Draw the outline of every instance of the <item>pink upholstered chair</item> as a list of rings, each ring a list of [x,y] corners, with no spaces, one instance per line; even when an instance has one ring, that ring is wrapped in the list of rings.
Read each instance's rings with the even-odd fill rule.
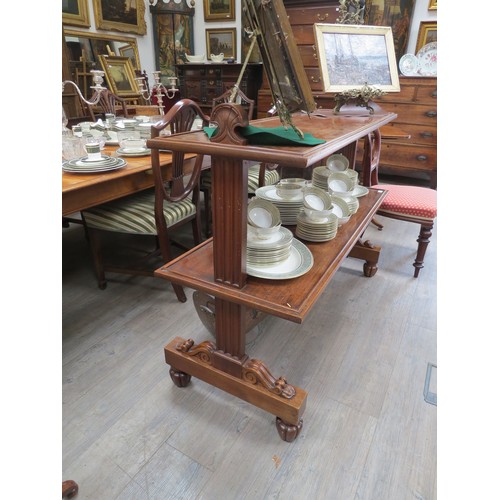
[[[437,191],[429,188],[406,185],[378,184],[378,171],[381,147],[381,132],[377,130],[365,137],[362,173],[362,182],[364,186],[383,189],[389,191],[377,213],[382,216],[394,219],[420,224],[420,232],[417,240],[418,244],[416,257],[414,263],[414,278],[418,277],[421,268],[423,268],[424,257],[429,243],[437,214]],[[381,230],[383,226],[375,218],[372,222]]]

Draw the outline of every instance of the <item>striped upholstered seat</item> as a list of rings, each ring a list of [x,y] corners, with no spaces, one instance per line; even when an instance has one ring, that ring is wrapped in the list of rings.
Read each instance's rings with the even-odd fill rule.
[[[155,194],[153,189],[130,196],[86,210],[83,213],[87,227],[109,231],[133,234],[156,235],[157,232],[154,213]],[[164,201],[164,215],[168,228],[196,213],[196,207],[190,199],[185,199],[179,202],[171,203]]]
[[[170,169],[163,169],[158,149],[152,147],[151,160],[154,183],[154,189],[145,190],[83,211],[82,216],[87,232],[88,240],[92,253],[99,287],[103,289],[107,286],[106,273],[139,275],[155,277],[155,270],[163,263],[169,262],[175,256],[172,250],[173,234],[185,224],[191,224],[194,245],[201,243],[201,227],[199,187],[200,174],[204,158],[201,154],[196,155],[194,161],[185,161],[185,154],[181,152],[173,152]],[[151,127],[151,138],[157,138],[162,130],[167,129],[173,134],[190,131],[195,120],[201,117],[203,126],[208,126],[209,118],[193,100],[181,99]],[[116,251],[122,243],[122,238],[103,238],[105,233],[120,233],[130,235],[133,240],[141,244],[140,250],[136,247],[125,264]],[[183,287],[179,284],[171,283],[179,301],[183,302],[187,300]],[[105,243],[115,248],[115,252],[107,251]],[[174,242],[182,248],[191,247],[178,241]],[[151,243],[152,238],[155,242],[153,250]]]

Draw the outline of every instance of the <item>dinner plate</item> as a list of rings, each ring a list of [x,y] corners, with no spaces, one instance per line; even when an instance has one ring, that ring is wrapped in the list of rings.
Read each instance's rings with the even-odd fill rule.
[[[414,76],[418,74],[419,66],[419,61],[417,57],[413,54],[407,53],[409,54],[404,54],[401,58],[399,62],[399,68],[401,72],[404,76]]]
[[[69,161],[63,162],[62,166],[62,170],[69,173],[98,173],[116,170],[124,167],[127,163],[124,159],[116,158],[116,162],[110,165],[96,166],[76,166],[72,165]]]
[[[294,238],[291,245],[289,257],[283,261],[275,264],[263,267],[257,266],[253,266],[247,263],[247,274],[254,277],[277,280],[289,279],[301,276],[311,269],[314,263],[314,259],[312,254],[305,244]]]
[[[417,56],[419,63],[420,68],[419,73],[423,76],[437,76],[437,42],[432,42],[425,45],[418,51]]]
[[[122,148],[118,148],[116,151],[117,154],[121,156],[130,157],[136,157],[147,156],[151,154],[151,149],[147,148],[135,151],[127,151]]]

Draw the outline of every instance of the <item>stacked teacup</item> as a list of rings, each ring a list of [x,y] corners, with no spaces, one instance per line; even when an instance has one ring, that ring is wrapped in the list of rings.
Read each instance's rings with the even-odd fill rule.
[[[317,187],[309,186],[304,189],[303,210],[298,214],[297,221],[296,236],[306,241],[317,242],[328,241],[334,238],[337,234],[338,222],[337,216],[332,212],[333,208],[332,200],[328,193]]]
[[[261,267],[272,266],[289,258],[293,238],[293,234],[287,229],[281,226],[280,212],[271,202],[257,198],[253,198],[249,203],[248,207],[247,222],[247,263],[253,267]]]

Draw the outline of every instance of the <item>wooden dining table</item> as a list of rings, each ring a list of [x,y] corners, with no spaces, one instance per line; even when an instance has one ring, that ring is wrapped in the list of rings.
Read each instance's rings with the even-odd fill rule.
[[[62,171],[62,216],[68,216],[79,211],[153,187],[154,183],[151,166],[151,155],[136,157],[123,157],[127,163],[123,168],[106,172],[90,173],[76,173]],[[167,181],[171,177],[172,155],[170,151],[160,151],[160,158],[161,166],[165,169],[164,177]],[[187,153],[185,157],[186,174],[190,173],[194,165],[195,154]],[[118,146],[105,146],[102,154],[115,157]],[[208,161],[204,164],[209,165]]]

